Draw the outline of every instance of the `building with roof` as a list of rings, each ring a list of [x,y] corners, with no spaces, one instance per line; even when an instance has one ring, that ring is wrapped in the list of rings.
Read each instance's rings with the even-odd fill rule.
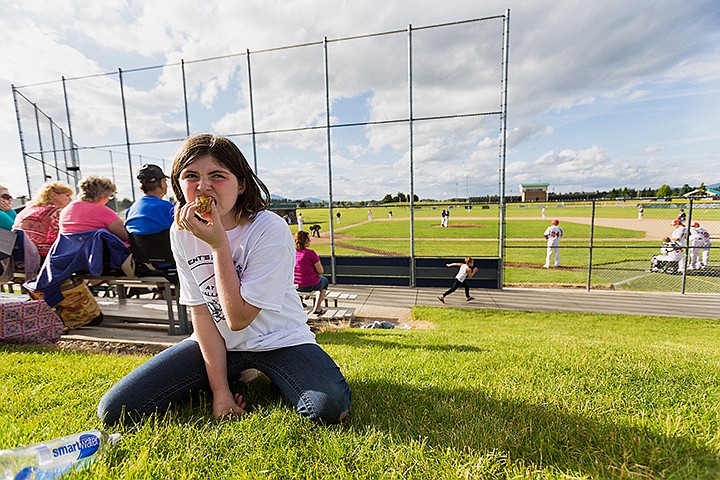
[[[521,196],[521,201],[524,202],[537,202],[535,201],[543,202],[548,200],[548,191],[549,183],[529,183],[525,184],[521,184],[519,185]]]

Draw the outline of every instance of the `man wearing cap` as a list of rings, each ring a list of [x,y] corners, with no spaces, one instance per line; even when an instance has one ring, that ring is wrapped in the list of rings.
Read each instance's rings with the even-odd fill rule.
[[[710,248],[712,244],[709,233],[706,229],[702,228],[698,222],[693,222],[692,226],[690,229],[690,262],[689,269],[699,269],[707,267],[709,259]]]
[[[144,235],[158,233],[169,229],[173,221],[173,210],[174,204],[163,199],[168,189],[167,178],[159,166],[152,164],[144,164],[139,171],[137,177],[140,182],[140,187],[144,195],[127,210],[126,215],[125,227],[129,233]]]
[[[563,231],[561,227],[559,227],[559,220],[554,219],[549,227],[544,231],[544,236],[547,240],[547,246],[546,261],[543,268],[549,268],[550,266],[551,255],[554,253],[555,260],[554,267],[560,267],[560,254],[559,249],[560,239],[563,235]]]
[[[679,271],[682,272],[685,270],[685,258],[684,251],[687,244],[688,237],[688,233],[687,229],[684,225],[680,220],[676,219],[670,226],[676,227],[670,236],[671,240],[677,244],[682,248],[681,252],[682,252],[679,258]]]

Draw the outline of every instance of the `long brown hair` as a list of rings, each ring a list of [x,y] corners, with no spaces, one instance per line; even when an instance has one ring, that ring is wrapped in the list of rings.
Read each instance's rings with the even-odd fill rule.
[[[300,250],[305,249],[310,242],[310,238],[308,233],[301,230],[296,233],[295,238],[295,246],[296,250]]]
[[[180,186],[180,175],[182,171],[199,158],[210,155],[220,164],[231,171],[240,183],[245,182],[245,188],[243,193],[238,195],[233,210],[237,221],[252,220],[260,211],[269,209],[270,195],[269,191],[265,185],[252,170],[244,156],[237,146],[229,138],[207,134],[200,134],[186,139],[176,154],[171,171],[171,185],[178,203],[175,209],[175,217],[177,223],[180,210],[187,202]]]

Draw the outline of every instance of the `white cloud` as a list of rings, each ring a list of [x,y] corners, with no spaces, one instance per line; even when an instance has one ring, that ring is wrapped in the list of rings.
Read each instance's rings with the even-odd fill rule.
[[[256,128],[260,130],[324,124],[325,118],[321,45],[316,45],[278,52],[256,52],[261,49],[363,34],[499,14],[511,7],[509,82],[508,185],[533,180],[546,173],[556,174],[567,188],[612,187],[619,181],[643,183],[671,173],[683,183],[693,183],[698,168],[673,171],[682,161],[670,147],[686,141],[707,152],[717,152],[719,139],[697,128],[670,140],[649,117],[645,130],[654,133],[631,150],[643,153],[640,161],[618,152],[623,146],[596,139],[594,129],[575,123],[579,109],[588,119],[604,108],[696,95],[700,87],[708,94],[703,105],[691,104],[677,118],[711,118],[720,102],[719,12],[712,0],[689,2],[678,0],[582,3],[571,0],[465,2],[398,1],[252,0],[240,2],[174,0],[93,2],[89,0],[27,1],[6,6],[0,25],[0,138],[0,162],[18,162],[20,150],[9,83],[25,84],[98,73],[186,60],[192,131],[248,132],[250,123],[246,56],[192,63],[200,58],[252,51]],[[419,116],[499,109],[499,56],[501,23],[485,33],[472,27],[414,31],[414,114]],[[406,33],[329,44],[331,98],[367,98],[367,104],[357,115],[377,122],[406,117],[408,112]],[[415,154],[418,188],[440,192],[454,191],[467,172],[484,188],[497,180],[498,118],[457,122],[415,122]],[[403,125],[373,125],[346,147],[347,158],[338,156],[338,189],[348,196],[386,190],[382,182],[407,191],[408,129]],[[185,135],[179,66],[154,71],[127,73],[126,96],[132,141]],[[67,82],[73,125],[78,141],[124,142],[122,112],[116,75]],[[321,134],[280,135],[260,139],[260,143],[276,142],[273,152],[292,157],[323,158],[325,137]],[[64,126],[64,105],[56,84],[26,90],[43,109]],[[718,157],[700,152],[705,171],[720,169]],[[366,184],[344,171],[357,168],[370,178]],[[21,178],[13,188],[26,189]],[[435,51],[452,44],[437,58]],[[394,164],[401,175],[387,171]],[[648,159],[662,148],[663,156]],[[642,167],[654,161],[652,172]]]

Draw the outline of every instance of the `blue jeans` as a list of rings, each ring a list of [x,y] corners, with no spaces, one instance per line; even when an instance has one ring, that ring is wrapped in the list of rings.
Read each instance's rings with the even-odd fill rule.
[[[308,293],[316,291],[326,290],[329,285],[329,280],[323,276],[319,276],[319,281],[315,285],[298,287],[296,289],[297,292],[304,293]]]
[[[255,368],[269,377],[281,391],[300,415],[325,423],[338,423],[348,415],[351,401],[351,390],[338,367],[326,352],[317,344],[304,344],[261,352],[243,351],[227,351],[228,379],[236,378],[246,369]],[[120,380],[102,397],[98,406],[98,416],[107,425],[113,425],[121,421],[133,423],[154,412],[164,413],[170,406],[187,402],[200,391],[211,392],[204,362],[198,343],[191,340],[185,340],[153,357]]]

